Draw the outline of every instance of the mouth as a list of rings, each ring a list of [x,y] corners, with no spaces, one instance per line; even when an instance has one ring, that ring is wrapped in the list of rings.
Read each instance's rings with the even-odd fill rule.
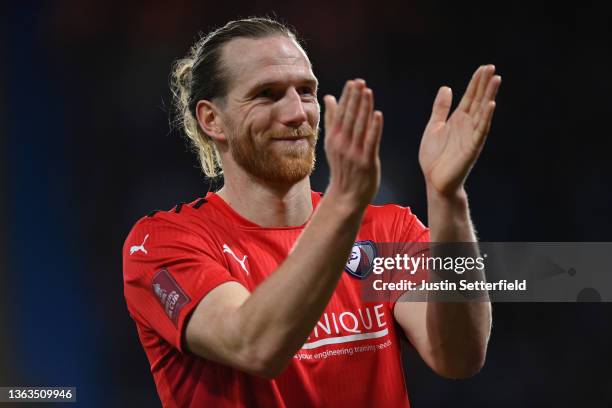
[[[271,139],[274,142],[283,142],[292,143],[290,142],[296,143],[302,141],[307,141],[311,138],[308,136],[287,136],[283,137],[275,137]]]
[[[273,138],[273,140],[278,141],[296,141],[308,139],[308,137],[304,136],[302,137],[285,137]]]
[[[312,141],[309,137],[305,136],[300,137],[290,136],[285,137],[276,137],[271,139],[270,142],[271,147],[276,147],[280,151],[284,152],[284,154],[297,154],[301,155],[312,149]]]

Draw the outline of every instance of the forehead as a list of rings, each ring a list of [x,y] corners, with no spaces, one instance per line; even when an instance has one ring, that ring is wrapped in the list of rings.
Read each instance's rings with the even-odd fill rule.
[[[309,59],[302,48],[292,39],[284,36],[275,36],[257,39],[243,38],[235,39],[226,44],[222,53],[222,57],[225,69],[229,70],[231,79],[230,92],[232,88],[238,89],[250,87],[258,83],[268,81],[292,81],[315,80]]]

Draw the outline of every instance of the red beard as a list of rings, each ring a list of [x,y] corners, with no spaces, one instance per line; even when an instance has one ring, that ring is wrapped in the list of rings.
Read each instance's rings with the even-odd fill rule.
[[[229,147],[233,158],[242,168],[255,177],[269,182],[283,184],[293,184],[303,179],[312,173],[315,163],[315,148],[318,137],[318,131],[306,124],[292,132],[272,132],[264,134],[262,138],[256,141],[251,137],[245,135],[229,138]],[[285,138],[294,138],[303,136],[303,139],[295,140],[278,140]]]

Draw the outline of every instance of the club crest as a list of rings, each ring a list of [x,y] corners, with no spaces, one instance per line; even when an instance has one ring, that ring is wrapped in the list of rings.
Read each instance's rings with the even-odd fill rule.
[[[377,254],[377,249],[375,243],[371,241],[359,241],[354,243],[354,244],[345,267],[345,271],[351,275],[359,279],[365,279],[371,272],[373,268],[373,261]]]

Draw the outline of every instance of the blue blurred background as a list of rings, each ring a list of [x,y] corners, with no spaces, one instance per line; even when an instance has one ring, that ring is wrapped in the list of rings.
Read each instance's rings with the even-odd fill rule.
[[[160,406],[146,358],[126,309],[122,291],[121,245],[135,220],[154,209],[165,209],[205,194],[209,187],[180,133],[170,129],[168,77],[172,60],[184,55],[197,36],[233,18],[274,13],[296,27],[305,40],[322,92],[338,95],[346,78],[364,77],[375,91],[377,107],[385,112],[385,130],[382,144],[383,184],[377,201],[407,204],[426,222],[424,185],[417,161],[418,145],[438,86],[451,85],[457,99],[477,65],[494,62],[503,79],[492,131],[484,151],[468,182],[473,218],[482,241],[610,241],[612,197],[610,155],[610,125],[612,82],[612,19],[606,5],[541,7],[515,2],[490,3],[423,1],[383,2],[362,1],[260,2],[142,2],[60,0],[52,2],[3,2],[0,29],[0,176],[0,385],[77,386],[79,406]],[[449,381],[436,377],[411,349],[405,355],[408,388],[413,407],[612,407],[611,307],[607,304],[496,304],[487,364],[480,374],[467,381]],[[315,190],[325,190],[328,171],[321,148],[313,183]]]

